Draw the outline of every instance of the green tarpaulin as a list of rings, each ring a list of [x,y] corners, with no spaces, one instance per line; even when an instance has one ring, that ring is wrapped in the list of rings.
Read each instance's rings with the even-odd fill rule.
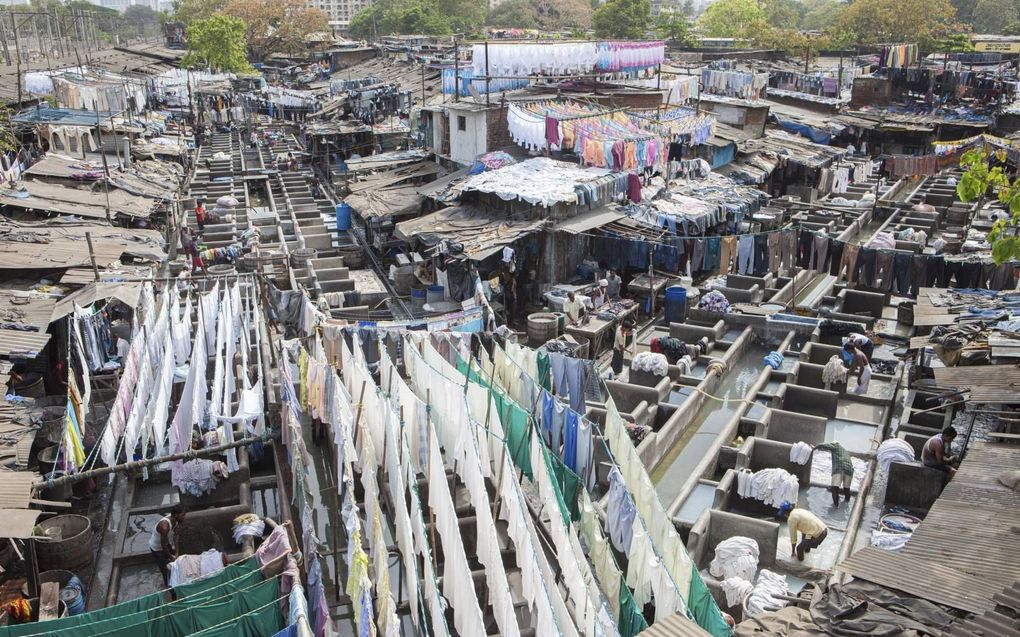
[[[0,637],[26,637],[37,635],[72,637],[86,637],[99,634],[116,627],[116,623],[142,615],[147,616],[149,612],[162,606],[188,605],[199,603],[223,595],[231,595],[260,581],[261,577],[257,560],[253,557],[246,561],[228,566],[216,575],[174,588],[177,601],[167,605],[165,593],[160,592],[79,615],[65,617],[50,621],[0,627]]]

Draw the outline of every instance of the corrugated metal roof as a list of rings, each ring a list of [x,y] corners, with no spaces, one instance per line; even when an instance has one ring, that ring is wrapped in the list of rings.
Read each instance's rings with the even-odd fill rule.
[[[1007,588],[1002,592],[995,596],[996,608],[981,614],[954,622],[947,631],[942,633],[942,637],[988,637],[993,635],[997,637],[1020,637],[1020,620],[1017,615],[1020,611],[1020,581]]]
[[[1008,444],[974,443],[956,475],[930,510],[899,555],[867,546],[836,567],[858,577],[951,607],[976,613],[989,611],[1002,590],[1020,579],[1020,532],[1020,494],[1001,484],[997,479],[1003,472],[1015,469],[1020,461],[1020,447]]]
[[[41,478],[37,473],[26,471],[2,471],[0,475],[0,509],[8,508],[13,509],[28,509],[33,491],[32,484]]]
[[[980,613],[994,607],[990,599],[998,587],[990,587],[982,580],[930,561],[922,561],[875,547],[868,546],[858,551],[838,565],[835,569],[877,584],[902,591],[927,600],[969,612]]]
[[[28,332],[17,330],[2,329],[0,333],[0,356],[12,356],[22,358],[35,358],[47,344],[50,338],[50,334],[43,332]]]
[[[678,613],[664,619],[655,623],[647,629],[638,634],[642,637],[711,637],[711,634],[699,627],[696,623],[685,616]]]
[[[978,402],[1010,402],[1020,399],[1020,367],[1013,365],[983,365],[979,366],[949,367],[933,369],[937,385],[945,387],[970,388],[969,399]]]

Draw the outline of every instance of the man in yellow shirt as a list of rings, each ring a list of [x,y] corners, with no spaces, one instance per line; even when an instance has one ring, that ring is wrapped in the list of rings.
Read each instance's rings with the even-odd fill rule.
[[[798,560],[803,561],[806,553],[819,546],[825,539],[827,535],[827,527],[821,519],[806,509],[796,507],[788,501],[780,505],[778,516],[787,520],[792,552],[796,554]],[[798,544],[799,535],[803,536]]]

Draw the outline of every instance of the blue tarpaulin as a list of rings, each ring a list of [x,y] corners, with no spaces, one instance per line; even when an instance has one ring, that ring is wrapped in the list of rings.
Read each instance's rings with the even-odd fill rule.
[[[830,143],[832,135],[828,131],[823,131],[795,121],[786,119],[779,117],[775,117],[777,124],[784,130],[801,135],[811,140],[812,142],[826,145]]]

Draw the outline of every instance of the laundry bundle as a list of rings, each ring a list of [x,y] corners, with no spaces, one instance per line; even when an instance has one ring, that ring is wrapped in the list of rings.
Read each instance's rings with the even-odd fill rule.
[[[261,538],[265,530],[265,523],[257,514],[250,513],[237,516],[233,521],[232,535],[236,543],[240,545],[245,537]]]
[[[714,558],[709,565],[709,572],[714,577],[722,579],[738,577],[748,581],[752,581],[757,570],[759,559],[759,546],[754,539],[742,536],[734,536],[724,540],[716,546]]]
[[[788,602],[783,598],[789,594],[786,576],[764,569],[760,573],[757,581],[751,593],[745,600],[745,615],[749,617],[756,617],[775,609],[785,607]]]
[[[239,201],[235,198],[231,196],[227,195],[219,197],[216,201],[216,205],[225,208],[231,208],[238,205]]]
[[[753,584],[749,581],[740,577],[732,577],[724,580],[719,584],[725,594],[727,605],[731,607],[742,605],[753,589]]]
[[[641,352],[634,357],[631,363],[631,369],[638,371],[647,372],[657,376],[666,376],[668,373],[668,362],[666,356],[662,354],[650,352]]]
[[[217,574],[224,569],[224,554],[215,549],[210,549],[199,555],[181,555],[175,560],[169,564],[170,571],[169,586],[174,587]]]
[[[823,383],[828,384],[842,383],[846,382],[847,369],[844,365],[841,357],[837,355],[833,355],[825,365],[822,372],[822,377]]]
[[[698,307],[700,309],[716,312],[725,313],[730,312],[730,304],[722,292],[715,290],[703,296],[699,302]]]
[[[782,366],[784,359],[783,355],[776,351],[772,351],[764,357],[763,361],[764,365],[768,366],[774,370],[778,370]]]
[[[760,501],[769,506],[777,508],[783,502],[797,502],[799,494],[799,481],[797,477],[780,468],[768,468],[753,473],[745,469],[737,472],[738,486],[738,495],[743,498],[752,498]]]
[[[790,456],[790,461],[800,465],[805,465],[811,459],[812,451],[812,447],[803,441],[799,441],[791,447]]]
[[[876,453],[876,457],[880,468],[883,473],[887,473],[890,465],[894,462],[913,464],[915,463],[915,452],[913,447],[905,440],[898,438],[892,438],[885,441],[880,444]]]

